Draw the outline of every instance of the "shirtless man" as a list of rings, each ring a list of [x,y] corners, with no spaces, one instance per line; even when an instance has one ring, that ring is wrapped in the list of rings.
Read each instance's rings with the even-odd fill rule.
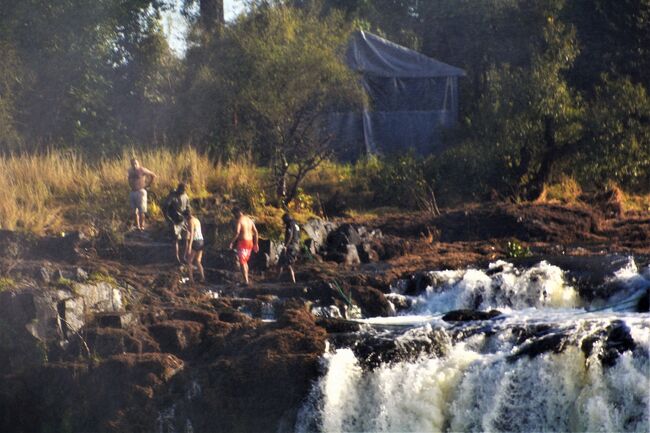
[[[147,211],[147,192],[145,188],[151,184],[156,177],[156,174],[146,168],[142,167],[137,159],[133,158],[131,161],[131,167],[128,171],[128,180],[131,191],[129,195],[129,199],[131,207],[135,212],[135,216],[136,228],[141,231],[144,231],[145,218],[145,214]]]
[[[233,250],[233,245],[235,245],[237,254],[241,267],[242,274],[246,285],[249,285],[248,270],[249,272],[248,262],[253,251],[257,253],[259,251],[258,240],[258,233],[254,223],[251,218],[243,214],[243,213],[239,208],[235,207],[232,211],[233,216],[237,219],[236,233],[228,248]]]

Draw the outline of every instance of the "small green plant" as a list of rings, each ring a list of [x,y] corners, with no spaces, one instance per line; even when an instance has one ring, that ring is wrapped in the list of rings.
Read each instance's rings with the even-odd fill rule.
[[[88,281],[92,283],[99,283],[104,282],[114,286],[118,284],[115,278],[103,272],[99,271],[93,271],[89,276]]]
[[[61,276],[58,279],[55,283],[55,285],[59,288],[73,290],[73,285],[74,285],[73,281],[67,278]]]
[[[515,240],[508,241],[506,245],[506,254],[508,258],[515,258],[528,257],[532,255],[530,248],[523,246],[518,240],[514,239]]]

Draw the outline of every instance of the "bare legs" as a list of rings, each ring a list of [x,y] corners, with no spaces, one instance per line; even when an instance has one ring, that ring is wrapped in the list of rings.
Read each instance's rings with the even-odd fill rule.
[[[295,274],[293,269],[291,265],[288,265],[287,267],[290,273],[291,279],[294,284],[296,283]],[[280,267],[279,270],[278,275],[278,277],[279,279],[283,271],[283,267]]]
[[[196,260],[197,267],[199,271],[201,278],[200,282],[204,283],[205,282],[205,278],[204,269],[202,265],[202,260],[203,250],[197,252],[195,256]]]
[[[194,283],[193,266],[194,262],[198,268],[201,279],[200,280],[202,283],[205,282],[205,278],[204,269],[202,265],[202,259],[203,251],[196,251],[189,249],[187,259],[190,284]]]
[[[246,285],[249,285],[249,276],[248,278],[249,268],[248,263],[241,263],[241,269],[244,280]]]
[[[181,241],[177,240],[175,242],[175,249],[176,259],[179,264],[182,264],[180,257],[180,248],[179,244],[180,242]],[[183,244],[185,245],[185,243],[183,240]]]
[[[144,231],[145,225],[145,213],[138,209],[135,209],[135,220],[136,228],[141,231]]]

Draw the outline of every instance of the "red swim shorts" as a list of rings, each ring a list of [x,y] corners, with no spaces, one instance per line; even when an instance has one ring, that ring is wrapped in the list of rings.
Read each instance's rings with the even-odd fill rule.
[[[254,245],[252,240],[239,240],[237,243],[237,247],[236,251],[240,264],[247,264],[250,258]]]

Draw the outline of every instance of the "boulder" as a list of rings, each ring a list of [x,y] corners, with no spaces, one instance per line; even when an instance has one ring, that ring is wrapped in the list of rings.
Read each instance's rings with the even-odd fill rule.
[[[259,239],[259,252],[252,257],[252,266],[256,269],[263,270],[267,270],[277,265],[282,248],[282,244],[268,239]]]
[[[318,254],[318,250],[316,246],[316,242],[312,239],[307,239],[304,244],[306,248],[308,253],[312,256],[316,256]]]
[[[75,279],[80,282],[84,282],[88,280],[89,276],[87,272],[83,269],[81,267],[77,267],[75,270]]]
[[[402,295],[390,293],[385,295],[387,299],[393,306],[396,311],[403,311],[407,310],[412,307],[413,302],[412,302],[411,298]]]
[[[513,362],[522,357],[523,356],[528,356],[529,358],[533,358],[541,354],[549,352],[560,353],[566,348],[570,337],[564,331],[557,331],[538,337],[533,337],[531,341],[526,342],[513,353],[506,358],[509,362]]]
[[[367,242],[365,242],[358,246],[357,245],[358,254],[360,259],[362,263],[368,263],[375,262],[379,261],[379,256],[377,252],[373,248],[371,244]]]
[[[393,305],[389,302],[384,293],[377,289],[366,286],[353,286],[348,290],[355,304],[361,308],[363,315],[367,317],[390,316],[395,316],[395,311]]]
[[[398,340],[390,336],[369,334],[360,336],[357,334],[351,347],[362,367],[369,370],[373,370],[383,365],[389,365],[401,362],[416,360],[424,355],[438,357],[444,357],[448,351],[449,339],[443,330],[429,330],[414,334],[408,339]]]
[[[355,246],[362,244],[362,239],[357,230],[353,225],[345,223],[331,233],[330,233],[327,239],[327,250],[343,252],[348,244]]]
[[[361,262],[357,249],[355,245],[350,244],[346,246],[346,251],[344,254],[342,263],[348,266],[355,266],[360,264]]]
[[[38,282],[45,284],[49,284],[51,281],[51,270],[44,266],[41,266],[36,270],[35,277]]]
[[[107,328],[96,328],[85,331],[85,342],[91,354],[97,355],[103,358],[126,353],[142,353],[142,344],[136,339],[123,329]],[[71,348],[72,353],[79,352],[83,353],[86,349],[84,345],[78,340],[75,341]]]
[[[353,333],[357,332],[361,329],[361,325],[357,322],[350,321],[346,320],[327,317],[318,317],[316,321],[317,325],[325,329],[329,334],[338,333]]]
[[[17,292],[6,291],[0,293],[0,317],[7,326],[14,329],[22,331],[26,329],[32,336],[41,341],[45,341],[54,338],[61,338],[61,329],[57,326],[58,320],[57,302],[50,297],[46,296],[41,292],[34,290],[24,290]]]
[[[85,322],[84,300],[82,298],[72,297],[67,297],[57,303],[58,314],[59,314],[60,327],[67,339],[68,338],[80,330],[84,326]]]
[[[635,350],[636,344],[630,333],[629,327],[622,320],[614,320],[607,327],[596,332],[583,340],[581,346],[582,351],[588,356],[592,354],[595,342],[599,340],[603,341],[602,348],[598,356],[604,366],[609,367],[614,366],[620,354],[628,350]]]
[[[302,225],[302,229],[313,243],[313,247],[316,253],[324,247],[327,242],[329,234],[338,227],[334,223],[321,220],[322,219],[312,218]]]
[[[122,298],[122,294],[119,288],[107,282],[97,282],[95,283],[72,283],[72,290],[77,296],[83,298],[84,306],[86,313],[105,312],[112,312],[123,311],[124,307]]]
[[[428,272],[422,272],[412,275],[405,285],[404,294],[412,296],[418,296],[424,292],[425,292],[428,287],[433,287],[435,283],[434,279],[432,274]]]
[[[441,319],[447,322],[456,322],[475,321],[490,320],[502,314],[500,311],[496,310],[484,311],[462,309],[448,312]]]
[[[46,342],[55,338],[61,338],[61,331],[57,324],[57,316],[56,303],[36,291],[31,290],[18,292],[5,291],[0,293],[0,376],[12,372],[16,372],[41,365],[47,360]]]

